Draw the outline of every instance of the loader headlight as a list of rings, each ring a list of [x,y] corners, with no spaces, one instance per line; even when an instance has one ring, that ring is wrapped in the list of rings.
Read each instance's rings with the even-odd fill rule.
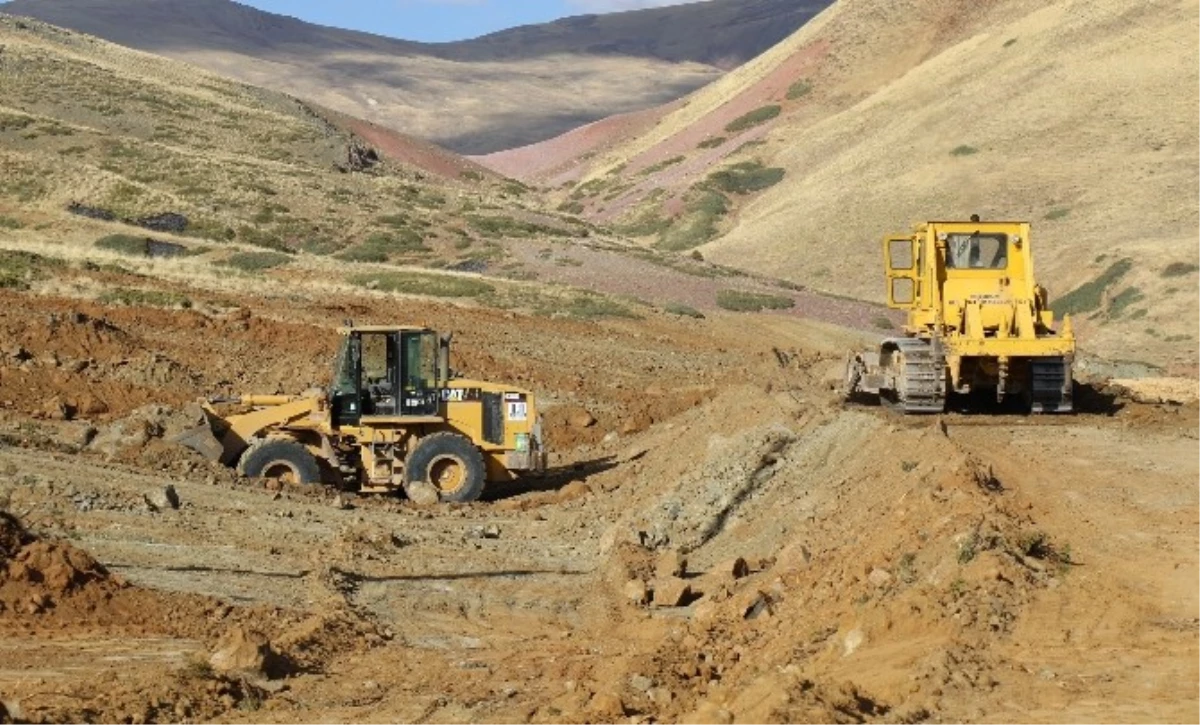
[[[528,433],[518,433],[516,436],[515,450],[519,452],[526,452],[529,450],[530,442],[530,437]]]

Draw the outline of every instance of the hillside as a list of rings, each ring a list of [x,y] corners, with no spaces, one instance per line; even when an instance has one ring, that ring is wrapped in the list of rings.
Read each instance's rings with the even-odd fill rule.
[[[360,264],[392,263],[426,267],[501,268],[510,254],[496,242],[519,230],[522,237],[572,239],[588,233],[586,226],[573,219],[539,213],[537,201],[522,201],[525,189],[455,155],[411,137],[278,94],[235,82],[178,62],[124,48],[35,21],[0,15],[0,156],[5,172],[0,182],[0,238],[40,249],[58,247],[64,255],[123,252],[142,257],[147,236],[162,244],[162,256],[191,257],[219,275],[223,265],[248,266],[250,271],[289,267],[302,259],[325,260],[349,274]]]
[[[764,55],[681,101],[580,143],[557,141],[480,160],[496,168],[554,188],[570,182],[562,204],[594,220],[624,224],[626,231],[665,249],[698,249],[705,257],[834,292],[879,300],[882,289],[877,239],[925,218],[981,216],[1032,219],[1039,276],[1055,298],[1080,289],[1072,304],[1085,349],[1109,357],[1188,367],[1196,365],[1197,251],[1197,10],[1194,4],[1165,0],[1140,4],[1011,0],[983,5],[957,0],[928,3],[843,0]]]
[[[590,15],[505,31],[458,43],[423,44],[315,25],[224,0],[15,0],[0,6],[3,12],[33,17],[124,45],[183,60],[239,80],[290,94],[467,153],[485,153],[541,140],[608,115],[646,108],[678,98],[720,76],[723,70],[750,59],[781,40],[829,4],[829,0],[722,0],[598,16]]]

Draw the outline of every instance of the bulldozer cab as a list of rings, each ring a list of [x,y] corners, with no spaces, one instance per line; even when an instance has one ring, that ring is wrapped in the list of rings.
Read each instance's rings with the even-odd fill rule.
[[[434,330],[419,328],[352,327],[344,329],[341,345],[335,362],[329,399],[332,420],[335,426],[358,426],[364,417],[395,418],[439,416],[440,392],[446,383],[446,370],[442,361],[448,353],[447,345]]]

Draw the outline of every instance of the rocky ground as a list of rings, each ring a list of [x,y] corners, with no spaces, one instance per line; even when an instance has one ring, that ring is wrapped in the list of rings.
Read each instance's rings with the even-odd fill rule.
[[[550,475],[493,489],[472,505],[423,509],[399,499],[248,481],[163,442],[187,417],[186,402],[208,392],[299,390],[323,378],[340,320],[393,320],[396,298],[236,299],[237,308],[173,310],[105,306],[43,294],[0,292],[0,509],[0,698],[3,718],[38,722],[325,721],[661,722],[1196,721],[1198,712],[1197,410],[1194,381],[1093,381],[1079,390],[1083,411],[1069,417],[971,416],[901,418],[875,407],[846,407],[833,392],[845,348],[862,343],[860,334],[784,315],[736,315],[585,322],[404,300],[405,318],[455,331],[455,368],[532,387],[545,402],[552,463]]]

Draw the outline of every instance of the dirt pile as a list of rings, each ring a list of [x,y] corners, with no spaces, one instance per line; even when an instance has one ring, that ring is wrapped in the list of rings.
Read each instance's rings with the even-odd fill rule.
[[[669,631],[651,656],[629,661],[615,696],[622,703],[620,714],[689,721],[915,721],[958,709],[992,690],[1005,664],[992,653],[994,640],[1007,637],[1037,592],[1060,587],[1072,564],[1070,549],[1036,524],[1022,495],[1007,488],[988,465],[958,445],[935,419],[898,425],[873,412],[801,409],[785,394],[768,395],[748,389],[718,398],[709,408],[677,418],[658,438],[705,440],[706,458],[668,472],[673,461],[659,452],[672,446],[661,439],[640,461],[639,479],[675,481],[645,496],[617,529],[604,576],[611,595],[633,608],[687,605],[691,617]],[[719,415],[761,423],[734,435],[723,435],[706,422]],[[664,575],[663,558],[676,559],[687,551],[687,564]]]
[[[124,582],[114,577],[88,554],[64,542],[45,541],[27,532],[15,516],[0,510],[0,583],[0,611],[19,614],[36,615],[51,609],[61,608],[80,613],[92,611],[110,600],[114,593],[125,586]]]

